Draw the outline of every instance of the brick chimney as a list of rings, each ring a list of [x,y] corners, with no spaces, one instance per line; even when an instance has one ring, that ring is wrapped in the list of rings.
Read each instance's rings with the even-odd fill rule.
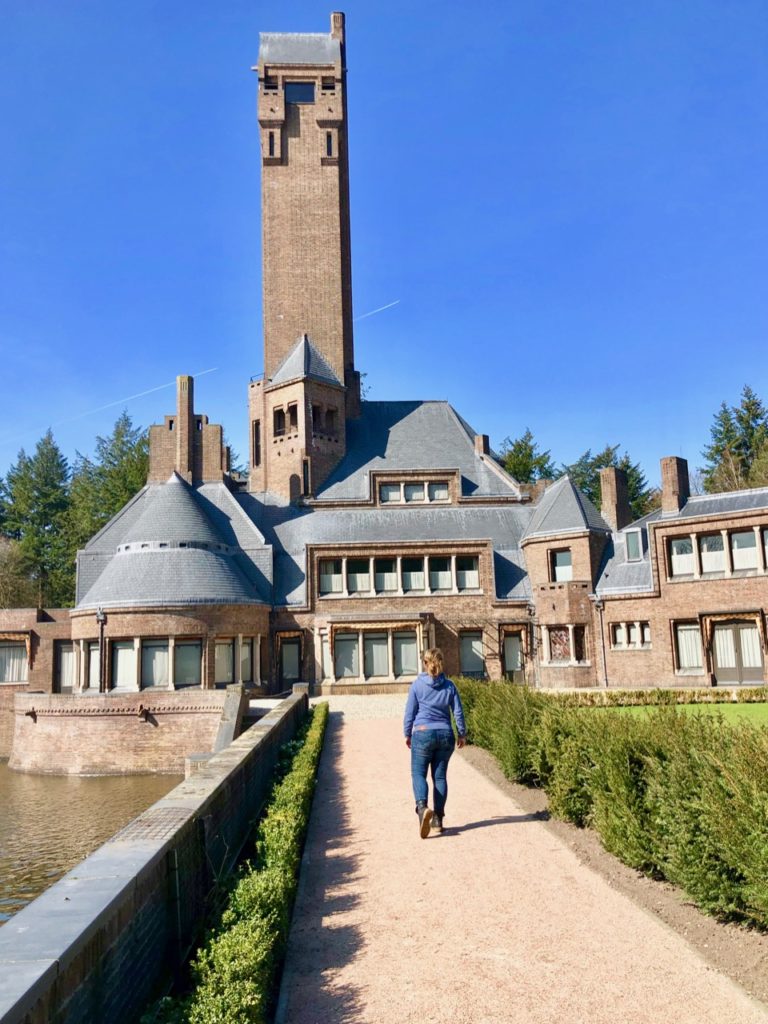
[[[662,496],[662,512],[671,513],[679,512],[690,496],[688,469],[687,461],[679,457],[672,456],[661,459]]]
[[[331,17],[331,37],[341,42],[343,46],[345,40],[345,15],[341,12],[332,12]]]
[[[489,436],[482,434],[476,434],[474,438],[474,444],[475,452],[480,455],[488,455],[490,451]]]
[[[613,531],[620,531],[632,521],[632,516],[629,503],[627,475],[625,471],[614,467],[607,467],[600,471],[601,505],[600,512]]]
[[[177,380],[177,407],[175,471],[190,484],[193,478],[194,463],[193,458],[195,435],[194,396],[194,378],[189,375],[178,375]]]

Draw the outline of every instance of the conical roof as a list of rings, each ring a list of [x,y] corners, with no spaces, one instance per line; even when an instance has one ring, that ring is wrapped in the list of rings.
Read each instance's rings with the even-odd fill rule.
[[[316,379],[322,382],[342,386],[340,382],[330,365],[309,339],[308,335],[303,334],[276,370],[271,380],[272,385],[286,383],[293,380],[308,378]]]
[[[222,539],[196,499],[192,488],[174,472],[166,483],[152,487],[146,497],[145,506],[141,514],[122,539],[121,544],[132,544],[144,542],[193,543],[208,545],[220,544]]]
[[[590,530],[611,533],[610,528],[592,503],[574,484],[570,477],[566,474],[544,492],[535,509],[522,540],[537,536],[579,532]]]

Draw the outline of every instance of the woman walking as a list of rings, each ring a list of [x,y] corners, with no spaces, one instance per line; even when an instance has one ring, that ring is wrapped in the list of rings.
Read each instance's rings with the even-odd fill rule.
[[[444,812],[447,796],[447,767],[455,745],[451,716],[451,711],[455,720],[459,749],[465,745],[466,729],[461,701],[454,683],[443,674],[443,657],[440,648],[431,648],[425,652],[423,659],[424,668],[411,685],[407,700],[404,719],[405,742],[411,751],[411,775],[421,838],[427,838],[431,829],[442,833]],[[427,775],[431,771],[434,809],[429,809]]]

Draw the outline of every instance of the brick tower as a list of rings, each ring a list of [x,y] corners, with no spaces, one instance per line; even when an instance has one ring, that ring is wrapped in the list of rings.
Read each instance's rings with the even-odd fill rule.
[[[292,500],[312,493],[344,454],[345,420],[359,415],[360,379],[354,367],[351,285],[349,194],[344,14],[332,13],[330,34],[261,34],[258,67],[259,87],[258,108],[262,161],[262,226],[264,339],[264,380],[251,382],[249,397],[251,431],[249,489],[276,493]]]

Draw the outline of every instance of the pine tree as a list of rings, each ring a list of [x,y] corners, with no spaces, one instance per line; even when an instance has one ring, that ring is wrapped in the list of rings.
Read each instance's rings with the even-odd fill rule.
[[[34,582],[30,576],[29,568],[17,542],[0,538],[0,608],[33,607],[37,602],[37,589]]]
[[[653,501],[653,494],[648,485],[639,463],[633,463],[627,451],[619,457],[619,445],[611,446],[607,444],[603,450],[594,455],[590,449],[583,453],[575,463],[562,466],[562,472],[567,473],[577,488],[599,509],[601,505],[600,471],[605,468],[613,467],[624,470],[627,476],[628,498],[633,519],[638,519],[650,511]]]
[[[508,437],[502,442],[500,454],[500,461],[507,472],[519,483],[529,484],[544,479],[553,479],[556,474],[556,468],[550,457],[550,451],[540,451],[530,429],[526,428],[524,434],[519,438],[513,440]]]
[[[704,489],[709,493],[740,489],[750,486],[758,486],[754,481],[758,476],[752,472],[753,465],[759,457],[768,438],[768,411],[749,385],[744,385],[739,406],[730,407],[726,402],[722,403],[710,430],[710,443],[702,452],[707,464],[703,467]]]

